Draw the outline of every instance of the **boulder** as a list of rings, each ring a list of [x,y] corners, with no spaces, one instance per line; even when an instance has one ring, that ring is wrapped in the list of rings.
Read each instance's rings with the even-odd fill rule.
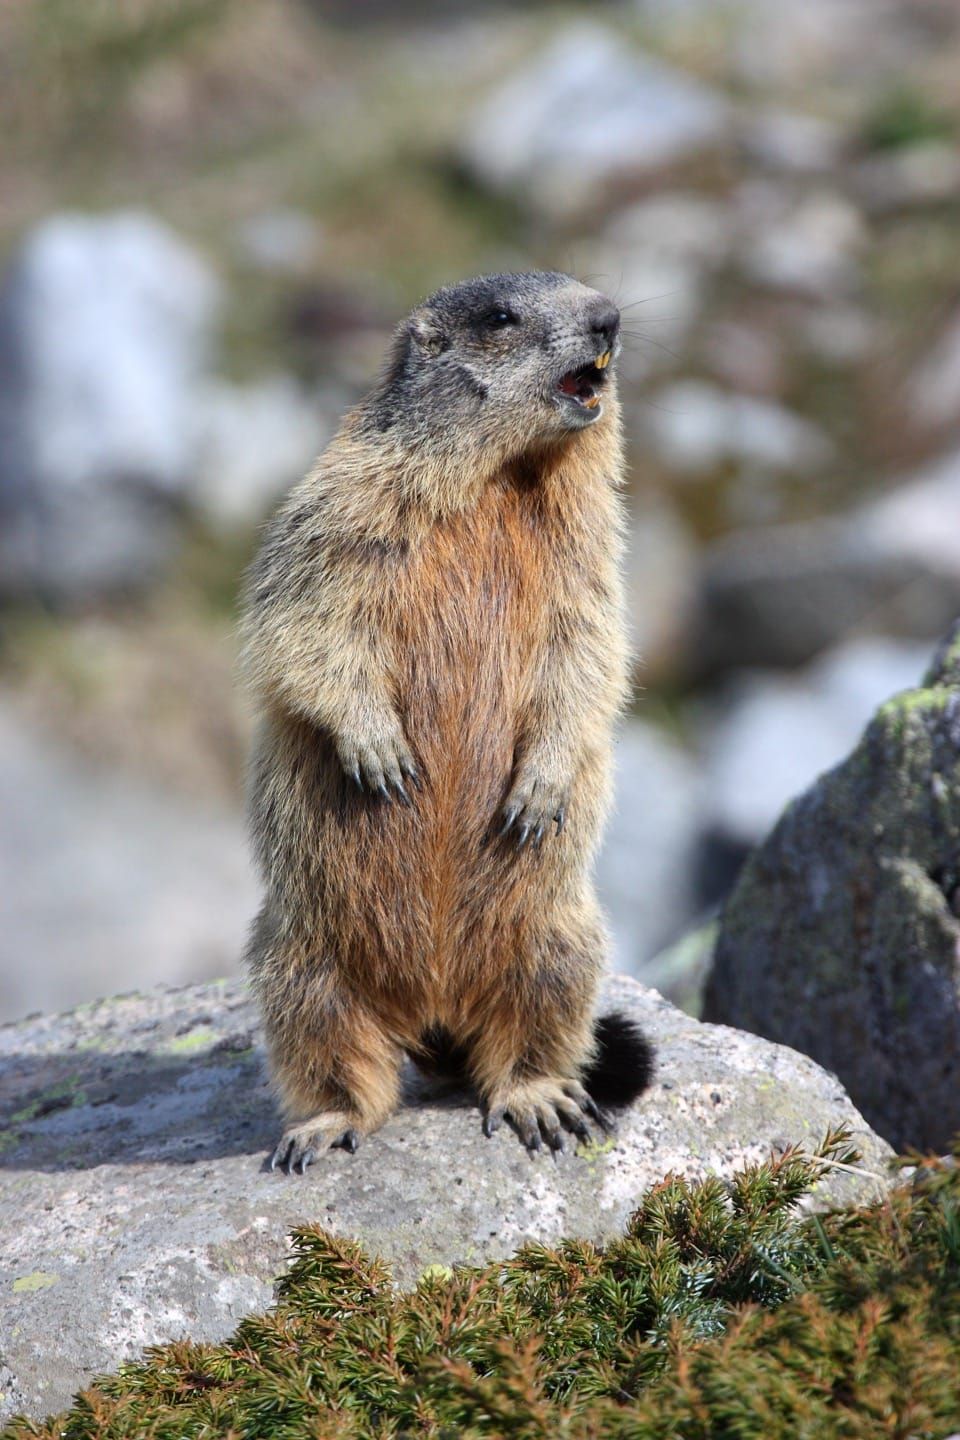
[[[238,982],[121,996],[60,1016],[37,1017],[0,1029],[0,1271],[0,1365],[7,1410],[18,1404],[36,1415],[62,1406],[92,1375],[154,1343],[182,1336],[213,1340],[227,1336],[245,1313],[270,1305],[273,1279],[284,1266],[289,1228],[307,1221],[355,1238],[392,1261],[400,1282],[411,1283],[429,1266],[503,1258],[526,1239],[552,1242],[571,1234],[599,1241],[618,1233],[645,1189],[668,1172],[728,1175],[739,1165],[792,1142],[816,1143],[831,1126],[851,1126],[863,1155],[861,1170],[836,1170],[818,1192],[820,1203],[872,1199],[886,1186],[889,1150],[866,1126],[834,1078],[794,1051],[691,1019],[631,980],[611,979],[603,1003],[626,1009],[642,1023],[658,1047],[658,1068],[652,1089],[621,1121],[618,1135],[555,1159],[545,1151],[531,1159],[507,1129],[485,1140],[474,1103],[466,1096],[430,1094],[411,1085],[405,1106],[353,1155],[331,1150],[301,1178],[264,1169],[278,1124],[262,1071],[255,1015]]]
[[[69,603],[114,590],[140,589],[161,568],[175,539],[171,513],[190,477],[193,437],[193,390],[207,366],[219,293],[217,281],[203,260],[162,224],[144,213],[122,213],[104,217],[61,213],[29,234],[0,288],[0,593],[35,595]]]
[[[244,385],[213,379],[199,389],[196,397],[197,461],[191,501],[214,531],[229,534],[250,529],[262,521],[286,489],[306,472],[335,428],[335,416],[322,414],[320,401],[309,399],[291,377],[279,373]]]
[[[705,555],[697,610],[695,668],[703,674],[748,665],[799,665],[854,632],[926,639],[943,631],[960,609],[960,451],[955,449],[887,492],[839,516],[728,535],[710,545]]]
[[[705,999],[706,1016],[799,1048],[837,1073],[872,1125],[895,1145],[945,1150],[960,1128],[960,625],[956,627],[919,688],[905,691],[880,707],[854,752],[793,802],[747,865],[724,913]]]
[[[559,218],[582,212],[612,188],[638,181],[723,145],[729,123],[729,103],[718,93],[685,73],[639,52],[631,52],[618,35],[602,27],[579,23],[568,26],[540,53],[519,68],[481,102],[469,121],[462,148],[467,166],[488,186],[516,194],[546,213]]]
[[[3,876],[3,923],[0,927],[0,1020],[18,1016],[29,1010],[72,1003],[116,989],[149,985],[163,979],[181,982],[220,976],[234,967],[259,898],[239,817],[226,806],[180,796],[160,785],[84,762],[65,745],[42,733],[8,703],[0,703],[0,871]]]

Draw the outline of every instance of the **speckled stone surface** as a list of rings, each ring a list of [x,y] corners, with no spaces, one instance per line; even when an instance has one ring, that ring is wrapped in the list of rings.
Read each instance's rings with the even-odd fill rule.
[[[411,1093],[408,1103],[354,1155],[330,1151],[302,1178],[266,1171],[265,1160],[279,1126],[262,1071],[256,1018],[241,982],[231,982],[115,997],[59,1016],[35,1017],[0,1029],[0,1412],[46,1413],[61,1407],[90,1377],[151,1344],[175,1337],[222,1338],[245,1313],[271,1303],[273,1278],[284,1266],[289,1228],[310,1221],[358,1239],[393,1262],[398,1280],[410,1283],[427,1265],[503,1258],[529,1237],[552,1243],[568,1233],[601,1240],[618,1232],[644,1190],[668,1171],[723,1174],[788,1142],[817,1142],[830,1125],[851,1125],[863,1152],[864,1175],[837,1174],[822,1186],[821,1200],[872,1199],[886,1183],[887,1146],[870,1131],[835,1078],[802,1055],[744,1033],[695,1021],[631,979],[611,978],[602,1008],[624,1007],[639,1019],[658,1047],[658,1069],[651,1091],[623,1117],[616,1138],[571,1155],[529,1157],[506,1128],[485,1140],[478,1111],[469,1096]]]

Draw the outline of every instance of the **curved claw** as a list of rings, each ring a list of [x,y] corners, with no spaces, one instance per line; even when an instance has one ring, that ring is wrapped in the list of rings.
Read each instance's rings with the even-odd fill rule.
[[[517,842],[518,848],[522,848],[525,845],[531,830],[529,823],[524,823],[519,832]]]
[[[545,826],[542,820],[534,827],[531,838],[532,844],[539,849],[543,839],[545,831]]]
[[[588,1094],[581,1103],[582,1108],[605,1132],[609,1133],[613,1131],[615,1127],[612,1117],[599,1107]]]
[[[562,833],[566,822],[566,807],[562,805],[555,814],[553,818],[556,825],[557,833]]]
[[[331,1148],[341,1148],[352,1154],[355,1153],[359,1145],[360,1139],[358,1132],[355,1129],[351,1128],[346,1131],[333,1144]]]
[[[495,1132],[501,1128],[504,1117],[504,1109],[498,1109],[488,1113],[484,1118],[483,1123],[483,1132],[486,1137],[491,1137]]]
[[[297,1170],[301,1175],[305,1173],[306,1169],[313,1161],[316,1157],[316,1150],[311,1146],[306,1148],[292,1168]]]
[[[393,784],[396,791],[403,804],[408,807],[412,807],[413,802],[401,778],[398,777],[393,780]]]
[[[520,812],[520,807],[515,805],[510,805],[504,813],[504,823],[500,831],[500,835],[506,835],[515,823]]]
[[[364,787],[359,767],[357,765],[350,773],[350,777],[351,779],[358,789],[362,791]]]
[[[384,780],[381,779],[376,786],[376,791],[386,802],[391,803],[393,798]]]
[[[282,1168],[286,1165],[288,1158],[293,1147],[293,1140],[283,1139],[276,1147],[272,1155],[270,1162],[270,1169],[274,1170],[279,1167]]]

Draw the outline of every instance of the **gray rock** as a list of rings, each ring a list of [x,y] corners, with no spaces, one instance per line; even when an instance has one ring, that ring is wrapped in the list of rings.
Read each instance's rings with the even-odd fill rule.
[[[940,633],[960,609],[960,451],[947,455],[911,479],[902,482],[884,496],[837,517],[732,535],[715,542],[705,553],[699,600],[696,645],[699,669],[710,672],[740,665],[799,665],[854,632],[921,638]]]
[[[824,192],[795,201],[792,196],[779,196],[772,216],[755,216],[748,202],[740,219],[744,237],[741,261],[746,275],[754,284],[814,299],[844,295],[856,289],[859,279],[858,257],[866,238],[859,212],[847,201],[834,193]]]
[[[854,94],[857,83],[869,83],[878,72],[900,73],[915,50],[901,0],[807,0],[800,6],[785,0],[741,0],[725,7],[735,20],[730,34],[730,60],[735,80],[781,97],[785,94],[807,99],[817,84],[838,83]]]
[[[282,493],[308,469],[333,429],[333,421],[323,416],[318,402],[310,402],[293,379],[278,374],[244,386],[221,380],[210,382],[199,390],[196,400],[197,458],[191,500],[215,530],[228,532],[251,527],[262,520]]]
[[[857,306],[833,300],[817,307],[808,309],[799,322],[799,337],[803,347],[815,358],[835,367],[851,366],[866,359],[877,343],[878,325],[876,318]]]
[[[257,213],[249,217],[238,226],[237,237],[240,249],[247,261],[263,271],[281,274],[302,275],[308,273],[322,247],[323,237],[319,224],[304,211],[292,208],[281,208]]]
[[[83,763],[53,741],[39,736],[6,706],[0,708],[0,872],[3,876],[3,922],[0,926],[0,1018],[7,1019],[34,1009],[74,1003],[118,988],[208,978],[234,970],[258,899],[239,816],[218,807],[190,801],[114,771],[104,773]]]
[[[762,109],[749,113],[744,119],[741,129],[741,144],[748,159],[772,170],[800,176],[828,174],[834,170],[841,158],[843,133],[835,126],[819,117],[784,109]]]
[[[580,23],[566,27],[550,45],[485,98],[470,119],[463,144],[464,159],[477,176],[492,188],[510,190],[550,215],[563,216],[583,210],[615,183],[640,179],[723,144],[728,124],[728,104],[720,95],[689,76],[640,53],[631,53],[621,38],[605,28]]]
[[[171,510],[190,477],[193,388],[206,366],[219,287],[205,263],[165,227],[145,214],[126,213],[107,217],[57,215],[30,234],[4,278],[0,300],[0,591],[81,600],[114,588],[140,589],[164,562],[172,542]]]
[[[772,402],[728,392],[702,382],[690,380],[675,383],[658,391],[644,423],[644,436],[661,462],[674,472],[695,476],[706,474],[730,462],[755,470],[803,473],[823,466],[831,456],[830,443],[815,425]]]
[[[624,254],[625,258],[643,252],[652,259],[691,263],[710,270],[727,260],[732,235],[729,211],[725,205],[695,192],[681,190],[652,195],[628,206],[613,215],[604,231],[603,242]]]
[[[644,979],[647,960],[683,932],[694,914],[690,875],[700,815],[699,781],[691,756],[654,726],[633,719],[624,726],[617,745],[615,803],[597,866],[598,888],[613,938],[613,967]]]
[[[709,1018],[741,1026],[804,1051],[837,1073],[872,1124],[896,1146],[945,1150],[960,1125],[960,625],[919,689],[907,691],[882,705],[853,753],[789,806],[769,839],[750,860],[725,911],[704,1006]]]
[[[920,362],[909,383],[908,397],[913,415],[921,426],[935,430],[960,427],[960,311],[955,311],[930,352]]]
[[[468,1097],[414,1098],[355,1154],[328,1152],[303,1178],[268,1172],[262,1166],[278,1125],[262,1075],[255,1019],[242,987],[228,984],[118,997],[64,1016],[39,1018],[0,1029],[0,1273],[0,1327],[5,1361],[34,1415],[61,1407],[92,1375],[156,1342],[187,1335],[212,1341],[228,1335],[243,1314],[270,1304],[272,1279],[284,1266],[289,1228],[310,1221],[359,1240],[394,1263],[399,1281],[410,1284],[428,1265],[502,1258],[527,1238],[551,1243],[568,1234],[602,1240],[617,1233],[647,1187],[668,1172],[725,1174],[790,1142],[816,1143],[830,1126],[850,1125],[864,1156],[862,1173],[835,1172],[818,1193],[819,1203],[874,1197],[886,1184],[887,1147],[871,1134],[834,1079],[803,1056],[731,1030],[703,1026],[623,977],[610,981],[604,1000],[634,1014],[658,1045],[658,1071],[652,1090],[622,1119],[618,1137],[555,1161],[545,1153],[531,1160],[507,1130],[485,1140],[476,1109]]]

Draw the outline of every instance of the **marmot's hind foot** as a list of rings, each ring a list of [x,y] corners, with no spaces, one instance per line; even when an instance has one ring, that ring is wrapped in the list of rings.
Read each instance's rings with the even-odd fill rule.
[[[545,1143],[552,1152],[563,1152],[566,1147],[566,1135],[571,1134],[587,1144],[594,1138],[588,1120],[605,1132],[612,1130],[611,1118],[598,1107],[584,1088],[576,1081],[542,1077],[517,1084],[493,1098],[486,1112],[483,1124],[484,1133],[489,1136],[499,1129],[504,1119],[508,1121],[530,1153],[538,1152]]]
[[[270,1159],[270,1169],[283,1168],[288,1174],[303,1173],[321,1151],[332,1148],[342,1148],[354,1153],[358,1146],[361,1136],[352,1117],[341,1111],[319,1113],[285,1130]]]

